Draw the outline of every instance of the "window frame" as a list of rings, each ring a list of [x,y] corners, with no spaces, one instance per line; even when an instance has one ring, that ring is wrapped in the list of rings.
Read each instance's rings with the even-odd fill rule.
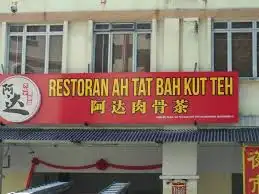
[[[34,23],[32,24],[19,24],[14,23],[16,24],[8,24],[7,27],[7,32],[6,61],[5,69],[7,73],[11,73],[8,71],[9,67],[9,62],[10,42],[10,37],[15,37],[19,36],[22,37],[22,51],[21,58],[22,56],[21,63],[21,74],[25,74],[26,63],[27,41],[27,36],[45,36],[45,49],[44,68],[44,72],[42,73],[46,74],[49,73],[49,53],[50,47],[49,49],[50,43],[50,36],[62,36],[62,56],[63,54],[64,56],[63,50],[64,46],[65,26],[66,28],[65,23],[61,23],[41,24]],[[27,32],[27,26],[46,26],[46,31],[44,32]],[[10,32],[10,27],[13,26],[23,26],[23,32]],[[55,26],[57,25],[62,25],[64,30],[60,31],[50,31],[51,26]],[[63,70],[63,64],[64,66],[63,56],[62,57],[61,67],[60,74]]]
[[[227,35],[227,71],[232,71],[232,33],[251,33],[252,35],[252,76],[250,77],[239,77],[242,79],[259,79],[259,74],[257,74],[257,59],[257,48],[257,33],[259,33],[259,27],[257,27],[258,20],[234,20],[230,21],[222,20],[214,20],[212,21],[211,30],[211,36],[212,48],[211,55],[212,53],[211,62],[212,66],[211,64],[212,71],[215,71],[214,56],[215,51],[214,36],[215,33],[226,33]],[[252,24],[252,28],[232,28],[232,23],[234,23],[235,22],[251,22]],[[214,27],[214,23],[227,23],[227,28],[223,29],[215,29]]]
[[[132,41],[133,39],[132,46],[132,72],[137,72],[137,53],[138,39],[138,35],[141,34],[149,34],[150,36],[150,40],[151,42],[152,29],[152,22],[138,22],[134,23],[134,22],[115,23],[111,22],[112,23],[94,23],[93,36],[93,53],[92,58],[91,73],[95,73],[95,53],[96,35],[99,34],[108,34],[109,47],[108,48],[108,65],[107,69],[108,69],[107,73],[112,73],[113,66],[112,62],[113,50],[112,44],[113,40],[113,36],[117,34],[132,34]],[[125,29],[119,30],[118,29],[114,30],[111,29],[112,24],[134,24],[135,28],[136,29],[132,29],[126,30]],[[110,25],[109,29],[105,29],[103,30],[99,29],[95,30],[95,26],[99,24],[103,24],[107,25],[108,24]],[[137,29],[137,24],[150,24],[151,28],[149,29]],[[151,46],[150,48],[150,62],[151,60]],[[150,72],[151,70],[151,63],[150,65]]]

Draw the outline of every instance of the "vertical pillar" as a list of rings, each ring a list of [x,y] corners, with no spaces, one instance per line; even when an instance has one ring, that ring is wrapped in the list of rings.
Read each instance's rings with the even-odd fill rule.
[[[207,19],[203,18],[199,20],[199,36],[198,34],[199,40],[198,38],[199,44],[199,66],[201,71],[211,71],[212,67],[212,46],[211,25],[211,19],[209,18]]]
[[[64,21],[63,26],[63,38],[62,53],[62,73],[67,73],[67,59],[68,51],[67,53],[68,49],[68,35],[69,37],[68,32],[68,21]]]
[[[8,40],[7,33],[7,24],[6,22],[2,22],[1,29],[1,41],[2,39],[1,47],[0,52],[1,50],[0,57],[0,73],[5,73],[5,72],[7,68],[7,63],[6,65],[7,59],[6,61],[7,51],[8,53],[7,48],[7,38]]]
[[[152,26],[151,43],[151,54],[150,58],[151,56],[150,63],[150,72],[156,72],[157,68],[156,70],[157,62],[157,19],[152,19]]]
[[[179,25],[179,19],[177,18],[165,18],[164,21],[164,36],[163,63],[163,68],[160,70],[165,71],[179,71]]]
[[[179,45],[178,51],[179,49],[178,56],[179,54],[178,58],[179,57],[178,61],[179,65],[179,71],[183,71],[183,60],[184,48],[183,50],[184,42],[184,28],[183,24],[184,26],[183,18],[180,18],[179,21],[179,38],[178,47]]]
[[[207,52],[205,56],[207,56],[207,63],[210,64],[209,68],[210,66],[209,70],[212,70],[212,63],[213,65],[212,60],[212,40],[211,42],[212,38],[212,19],[210,18],[207,19],[207,24],[206,28],[207,32]]]
[[[163,144],[163,148],[162,175],[160,178],[163,182],[163,194],[172,194],[172,181],[182,180],[186,180],[187,192],[187,194],[197,194],[197,181],[199,177],[197,175],[197,144],[195,143],[169,143],[167,144]]]
[[[197,18],[184,18],[183,23],[183,53],[182,51],[183,59],[183,63],[182,65],[183,71],[194,71],[195,67],[195,63],[197,63],[198,66],[199,64],[199,59],[198,52],[199,54],[199,49],[198,45],[199,45],[198,41],[199,25],[199,19]]]
[[[88,40],[88,21],[75,21],[70,23],[69,22],[69,26],[68,49],[69,49],[67,55],[68,60],[67,67],[67,72],[72,73],[80,73],[87,72],[88,70],[88,42],[90,42],[94,41],[92,39]]]
[[[206,20],[208,19],[203,19],[203,18],[199,20],[199,33],[198,37],[199,45],[198,44],[199,50],[199,66],[201,71],[205,71],[209,70],[210,64],[210,62],[209,64],[207,58],[208,57],[203,55],[205,54],[207,55],[207,46],[208,42],[207,37]]]
[[[164,58],[164,21],[162,18],[161,20],[157,20],[157,35],[156,40],[157,38],[157,46],[156,51],[157,53],[156,60],[157,58],[156,71],[160,72],[158,71],[163,71],[163,70],[164,61],[163,63]]]
[[[92,65],[93,59],[92,61],[93,55],[93,22],[94,21],[90,20],[88,22],[88,38],[87,53],[87,72],[91,72],[92,71],[93,63]]]

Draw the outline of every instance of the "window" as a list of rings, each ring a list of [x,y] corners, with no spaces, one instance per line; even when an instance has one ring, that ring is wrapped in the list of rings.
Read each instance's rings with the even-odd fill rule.
[[[95,41],[94,46],[94,61],[93,72],[150,72],[151,31],[151,23],[96,23],[94,26]]]
[[[259,27],[258,22],[250,21],[246,22],[213,22],[213,50],[214,48],[213,57],[213,65],[214,71],[238,71],[240,77],[259,77],[259,57],[259,51],[258,53],[259,43],[258,39],[259,37]]]
[[[48,73],[61,72],[62,62],[62,56],[63,34],[63,25],[10,25],[8,30],[9,30],[8,56],[8,61],[7,65],[8,73],[16,74],[25,73]]]

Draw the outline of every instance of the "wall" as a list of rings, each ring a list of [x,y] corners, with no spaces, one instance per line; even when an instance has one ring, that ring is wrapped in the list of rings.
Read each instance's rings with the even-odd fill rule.
[[[24,189],[26,180],[28,175],[28,172],[23,171],[9,172],[5,170],[4,172],[4,176],[6,174],[5,178],[3,178],[3,180],[2,185],[3,183],[2,193],[5,194],[11,192],[20,190]]]
[[[133,145],[125,146],[121,145],[117,146],[102,145],[94,146],[91,145],[87,146],[75,146],[61,145],[57,147],[53,147],[45,145],[39,144],[35,146],[18,146],[10,148],[11,158],[11,168],[7,171],[24,171],[28,172],[33,155],[28,153],[33,150],[38,158],[49,162],[55,164],[71,166],[83,165],[92,164],[98,160],[102,158],[107,160],[112,163],[126,165],[139,165],[156,164],[160,164],[162,159],[161,147],[156,146],[140,145]],[[59,171],[61,170],[50,169],[41,165],[37,168],[37,172],[52,172]],[[122,173],[125,171],[110,168],[105,171],[105,173]],[[94,173],[99,171],[95,169],[90,169],[84,172],[92,172]],[[156,170],[154,171],[146,171],[149,172],[161,172]],[[81,170],[72,172],[82,172]],[[139,158],[136,162],[135,158]],[[66,157],[64,160],[64,155]]]
[[[158,26],[159,28],[158,38],[159,40],[158,49],[159,51],[158,56],[159,60],[157,64],[157,71],[194,71],[196,62],[199,65],[197,70],[204,71],[211,71],[211,40],[211,23],[210,19],[188,18],[184,18],[182,22],[178,19],[174,18],[167,18],[162,22],[161,20]],[[199,26],[197,33],[195,26],[196,21]],[[162,40],[161,35],[163,38]]]
[[[252,8],[259,7],[259,2],[256,0],[249,0],[249,4],[248,1],[236,0],[216,0],[218,1],[211,0],[207,0],[207,4],[203,3],[206,1],[202,0],[188,0],[184,1],[180,0],[173,0],[175,1],[170,1],[171,3],[167,6],[170,8],[179,8],[190,9],[205,8],[205,6],[209,9],[213,9],[232,8]]]
[[[203,71],[211,71],[211,53],[213,52],[211,42],[211,20],[209,19],[185,18],[183,22],[183,28],[181,33],[183,36],[183,40],[182,49],[179,45],[179,35],[180,31],[179,26],[179,20],[172,18],[167,18],[164,22],[164,36],[163,45],[160,45],[159,49],[163,50],[163,59],[160,58],[160,63],[157,64],[157,70],[160,71],[194,71],[195,63],[199,64],[198,65],[198,70]],[[240,79],[239,100],[239,111],[241,115],[259,115],[259,108],[258,99],[259,93],[257,89],[259,86],[258,80],[250,80]],[[194,26],[196,21],[200,22],[199,23],[199,35],[196,34]],[[174,53],[173,55],[170,53]]]
[[[211,23],[210,19],[184,18],[182,28],[179,27],[180,19],[172,18],[166,18],[163,22],[163,20],[158,21],[157,38],[157,61],[155,69],[158,71],[193,71],[196,63],[198,64],[198,70],[203,71],[211,71],[211,29],[210,31]],[[88,72],[89,68],[88,64],[92,64],[92,40],[91,27],[90,23],[86,21],[80,22],[69,22],[68,29],[67,60],[67,66],[66,71],[71,73],[80,72]],[[257,101],[259,93],[257,89],[259,84],[257,81],[247,80],[240,80],[240,113],[243,115],[257,115],[259,108]],[[0,46],[0,55],[1,63],[3,63],[5,54],[4,46]],[[195,22],[199,22],[199,33],[195,33]],[[3,44],[3,39],[0,43]],[[180,41],[182,36],[182,42]]]
[[[242,171],[242,151],[240,146],[238,145],[200,145],[198,151],[198,172],[201,173],[241,173]]]
[[[208,193],[213,194],[219,194],[217,193],[226,194],[232,194],[232,173],[242,173],[242,151],[240,145],[206,145],[200,145],[198,151],[198,173],[200,177],[198,184],[198,194],[206,194]]]
[[[68,34],[69,32],[68,41],[68,52],[67,61],[68,59],[67,66],[67,71],[72,73],[87,72],[88,70],[88,63],[90,63],[89,58],[91,58],[88,53],[88,43],[92,41],[91,37],[89,40],[88,29],[88,23],[86,22],[71,22],[70,24],[69,22]]]
[[[145,1],[131,0],[124,1],[116,0],[107,0],[105,10],[144,10],[167,9],[181,8],[184,9],[195,9],[206,8],[210,9],[229,8],[254,8],[259,7],[259,2],[256,0],[243,1],[243,0],[218,0],[216,1],[212,0],[208,0],[206,5],[203,0],[184,0],[186,1],[178,0],[149,0],[147,4]],[[19,4],[19,12],[42,12],[49,11],[47,12],[60,11],[70,11],[95,10],[102,10],[101,0],[90,0],[86,1],[82,0],[72,1],[74,0],[67,0],[64,4],[64,0],[39,0],[36,5],[33,0],[18,0]],[[8,13],[11,2],[11,0],[2,0],[1,3],[0,12],[4,13]]]
[[[41,0],[35,4],[33,0],[19,0],[20,11],[23,12],[34,12],[55,11],[72,11],[79,10],[77,11],[86,10],[102,10],[101,4],[101,0],[90,0],[86,1],[82,0],[77,0],[76,2],[72,0],[69,0],[64,3],[64,1],[60,0]],[[136,8],[141,10],[144,9],[154,9],[156,6],[156,0],[149,0],[148,4],[144,1],[133,0],[127,1],[111,0],[107,0],[106,9],[108,10],[112,10],[116,9],[119,10],[136,9]],[[9,12],[9,7],[11,3],[12,2],[8,0],[4,0],[1,4],[0,12],[4,12],[5,13]]]
[[[195,176],[197,173],[197,144],[195,143],[188,143],[190,144],[182,143],[164,143],[163,146],[163,168],[162,166],[163,175],[176,175],[181,176],[179,175],[186,176],[184,175],[192,176],[190,175]]]
[[[231,189],[232,183],[231,174],[229,173],[202,173],[198,175],[200,176],[200,178],[198,182],[198,194],[232,194],[232,187]]]

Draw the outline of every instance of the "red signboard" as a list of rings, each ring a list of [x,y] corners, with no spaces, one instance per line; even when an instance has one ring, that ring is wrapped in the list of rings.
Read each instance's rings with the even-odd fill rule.
[[[10,76],[0,75],[0,111],[1,121],[5,123],[15,122],[31,124],[81,124],[85,123],[92,124],[190,124],[195,122],[200,123],[234,123],[238,121],[238,74],[234,72],[156,72],[154,73],[114,73],[52,74],[34,74]]]
[[[258,194],[259,192],[259,146],[244,146],[243,149],[243,187],[244,189],[243,194]]]

